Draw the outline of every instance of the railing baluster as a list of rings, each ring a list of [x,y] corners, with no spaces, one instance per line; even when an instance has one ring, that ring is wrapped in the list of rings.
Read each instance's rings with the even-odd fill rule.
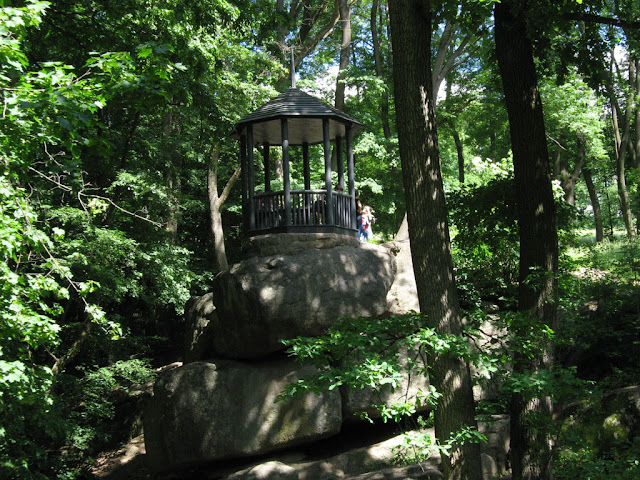
[[[286,232],[284,220],[287,215],[290,219],[290,226],[301,227],[315,227],[320,226],[346,228],[350,229],[352,224],[350,203],[353,199],[343,192],[328,192],[323,189],[316,190],[300,190],[290,191],[289,212],[284,211],[287,207],[283,192],[271,192],[255,194],[253,201],[254,230],[267,230],[284,227]],[[333,224],[329,225],[327,219],[333,215]],[[332,205],[332,212],[329,212],[329,205]]]

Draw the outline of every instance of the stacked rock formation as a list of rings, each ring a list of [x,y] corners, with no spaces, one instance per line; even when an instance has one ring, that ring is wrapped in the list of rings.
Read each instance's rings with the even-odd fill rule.
[[[397,275],[395,255],[399,249],[360,243],[350,237],[328,234],[266,235],[251,241],[246,260],[217,275],[212,293],[191,300],[186,308],[187,334],[184,366],[167,372],[158,379],[144,416],[145,441],[150,463],[161,471],[185,465],[252,456],[310,442],[337,434],[344,422],[353,419],[355,412],[373,403],[370,391],[349,392],[343,389],[277,400],[284,387],[314,372],[312,368],[299,365],[285,355],[281,340],[302,336],[321,336],[340,317],[377,317],[393,312],[396,305],[418,304],[414,301],[400,301],[388,296]],[[405,385],[381,399],[388,402],[413,397],[429,386],[423,374],[407,377]]]

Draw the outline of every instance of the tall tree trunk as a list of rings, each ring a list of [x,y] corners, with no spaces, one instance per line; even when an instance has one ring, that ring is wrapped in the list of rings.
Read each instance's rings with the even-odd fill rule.
[[[377,16],[379,8],[379,0],[373,0],[371,10],[370,20],[375,68],[377,76],[384,81],[384,70],[381,49],[378,32],[377,20]],[[381,118],[384,136],[387,141],[387,150],[391,148],[389,141],[391,138],[391,131],[389,117],[389,93],[385,90],[382,95],[382,98],[380,106],[381,110]]]
[[[429,0],[389,0],[389,12],[393,45],[394,81],[397,125],[404,186],[407,204],[409,233],[413,263],[421,312],[426,314],[439,333],[460,335],[462,330],[461,313],[454,281],[446,208],[439,157],[432,91],[430,47],[432,14]],[[450,353],[436,356],[433,362],[432,379],[434,386],[442,396],[435,414],[436,437],[443,443],[465,426],[476,426],[475,411],[469,368],[463,359]],[[464,445],[455,445],[448,456],[443,457],[444,478],[459,480],[473,480],[482,478],[479,444],[468,443]]]
[[[339,110],[344,110],[345,106],[345,93],[346,85],[345,83],[346,71],[349,65],[349,55],[352,38],[351,29],[351,9],[348,0],[336,0],[338,10],[339,10],[341,30],[342,30],[339,68],[336,81],[335,102],[335,107]]]
[[[520,259],[518,301],[520,310],[530,318],[526,329],[513,328],[512,335],[518,336],[533,332],[539,339],[546,326],[555,327],[557,310],[555,273],[558,266],[558,253],[556,217],[543,115],[531,43],[526,34],[526,12],[522,4],[516,0],[503,0],[495,5],[495,32],[496,52],[503,85],[510,127],[516,188],[520,237]],[[552,456],[552,442],[550,432],[544,428],[544,421],[552,422],[552,403],[549,397],[535,397],[513,392],[511,403],[511,452],[513,479],[549,480],[553,479]],[[550,341],[540,340],[541,355],[534,359],[517,354],[513,362],[514,373],[533,372],[551,368],[553,356]]]
[[[596,234],[596,242],[599,243],[603,242],[604,238],[603,231],[603,219],[599,200],[592,178],[590,169],[584,168],[582,173],[586,184],[590,199],[594,214],[594,218]]]
[[[452,136],[456,147],[457,156],[458,174],[458,179],[460,184],[464,184],[465,180],[465,173],[464,168],[465,166],[463,149],[463,145],[453,120],[449,119],[447,122],[451,131]]]
[[[165,223],[171,244],[177,243],[178,237],[179,195],[181,188],[180,178],[178,174],[181,164],[181,158],[177,153],[172,141],[174,137],[180,133],[180,125],[176,118],[176,113],[172,105],[168,105],[168,109],[163,118],[162,127],[162,134],[163,154],[165,158],[164,173],[165,186],[167,187],[167,193],[168,203],[166,209]]]
[[[465,180],[465,173],[464,169],[465,165],[464,158],[463,145],[460,137],[456,128],[455,122],[453,118],[449,118],[446,122],[450,128],[454,141],[456,148],[457,155],[458,175],[458,179],[460,184],[464,184]],[[451,96],[451,82],[447,82],[446,87],[446,97],[448,100]],[[438,92],[434,90],[434,96]]]
[[[611,200],[608,190],[609,184],[605,178],[605,186],[604,190],[607,202],[608,217],[609,223],[608,228],[609,226],[609,236],[612,240],[614,237],[613,213],[612,211]]]
[[[627,106],[624,116],[623,115],[612,83],[612,79],[608,79],[606,86],[610,99],[612,111],[612,125],[614,136],[616,155],[616,174],[619,203],[628,237],[635,237],[635,233],[628,190],[626,184],[626,173],[625,168],[626,156],[630,142],[630,132],[631,118],[634,106],[632,93],[629,94],[626,102]],[[635,82],[635,71],[633,62],[630,62],[629,78],[633,85]],[[622,120],[622,132],[621,134],[620,120]],[[612,63],[614,57],[612,51]]]
[[[216,261],[218,271],[223,271],[228,269],[228,263],[224,239],[224,233],[221,212],[221,208],[227,199],[232,188],[240,177],[241,171],[240,165],[236,169],[220,195],[218,189],[219,152],[216,146],[212,145],[209,154],[207,177],[210,223]]]
[[[634,154],[632,160],[632,167],[640,171],[640,107],[636,103],[635,118],[635,145]],[[637,100],[640,100],[640,67],[638,59],[634,58],[635,66],[635,82],[634,91]],[[640,191],[636,191],[636,233],[640,236]]]

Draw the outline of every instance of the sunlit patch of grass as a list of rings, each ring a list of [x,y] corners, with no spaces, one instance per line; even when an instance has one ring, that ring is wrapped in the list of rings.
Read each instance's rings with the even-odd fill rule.
[[[600,279],[604,276],[613,275],[617,281],[637,283],[640,279],[640,239],[627,239],[622,235],[600,243],[595,243],[590,231],[578,231],[574,244],[565,248],[561,259],[565,271],[571,272],[581,278],[589,277],[595,280]]]

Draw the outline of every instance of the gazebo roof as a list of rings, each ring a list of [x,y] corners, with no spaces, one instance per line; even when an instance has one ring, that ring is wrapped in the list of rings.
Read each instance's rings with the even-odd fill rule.
[[[314,144],[323,143],[323,130],[322,119],[329,118],[329,131],[331,141],[338,136],[345,137],[346,131],[346,126],[351,125],[353,134],[361,130],[363,125],[348,115],[299,89],[292,87],[245,117],[238,122],[233,136],[237,138],[240,131],[247,125],[253,124],[253,138],[254,144],[261,144],[267,142],[273,145],[282,144],[281,129],[281,119],[285,118],[294,119],[288,123],[288,137],[290,145],[300,145],[304,143]]]

